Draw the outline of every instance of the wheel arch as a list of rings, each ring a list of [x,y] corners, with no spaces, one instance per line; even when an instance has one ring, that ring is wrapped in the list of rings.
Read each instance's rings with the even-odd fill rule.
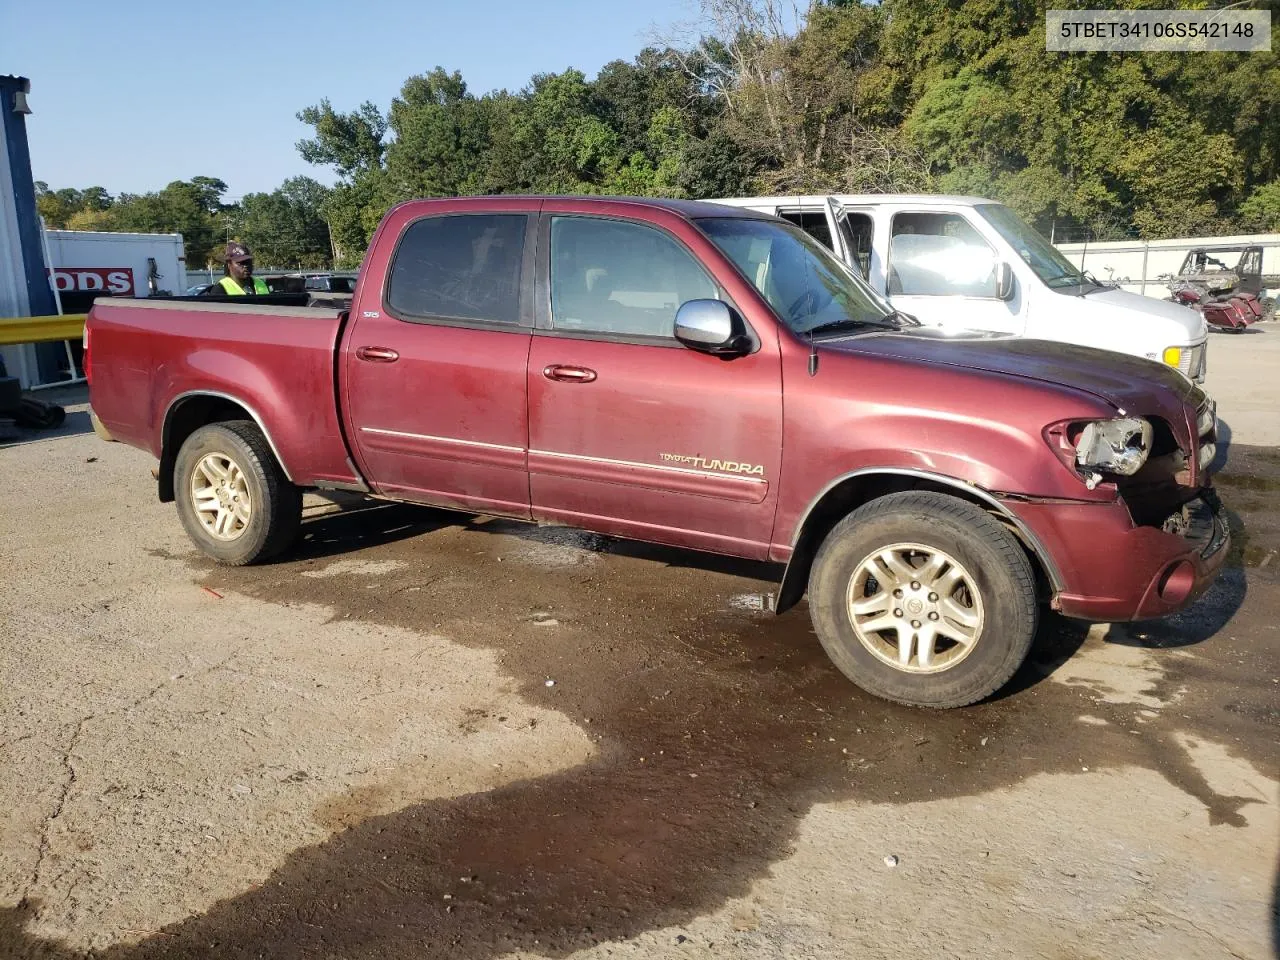
[[[166,409],[161,434],[161,449],[158,482],[158,491],[160,502],[172,502],[175,496],[173,478],[173,471],[178,451],[189,436],[202,426],[226,421],[249,419],[257,425],[286,478],[292,483],[293,478],[262,418],[252,406],[240,398],[220,391],[199,390],[185,392],[175,397]]]
[[[795,605],[805,594],[811,567],[819,548],[831,529],[853,510],[886,495],[913,490],[929,490],[953,496],[981,507],[1013,532],[1028,555],[1036,575],[1038,591],[1046,594],[1057,593],[1062,587],[1061,576],[1048,552],[1032,532],[995,495],[981,488],[949,476],[902,468],[865,468],[842,475],[830,482],[811,502],[802,515],[775,602],[775,613],[781,614]]]

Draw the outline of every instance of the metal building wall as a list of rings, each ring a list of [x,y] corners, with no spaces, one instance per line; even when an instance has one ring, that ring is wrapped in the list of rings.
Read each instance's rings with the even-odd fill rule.
[[[56,309],[44,261],[25,124],[25,95],[30,89],[29,81],[22,77],[0,76],[0,316],[35,316],[53,314]],[[36,350],[28,346],[0,348],[10,375],[29,381],[35,374]]]

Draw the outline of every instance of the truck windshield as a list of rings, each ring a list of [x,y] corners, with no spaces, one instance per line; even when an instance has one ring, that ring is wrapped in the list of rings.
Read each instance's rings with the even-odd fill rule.
[[[1003,204],[978,204],[975,209],[1013,248],[1047,286],[1053,288],[1076,286],[1093,286],[1094,284],[1046,239]]]
[[[784,322],[798,334],[863,326],[896,327],[896,312],[826,248],[793,225],[764,219],[700,218],[695,223],[753,285]]]

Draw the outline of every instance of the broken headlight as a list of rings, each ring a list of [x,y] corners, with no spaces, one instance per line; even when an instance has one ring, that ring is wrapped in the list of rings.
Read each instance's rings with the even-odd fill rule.
[[[1153,431],[1151,423],[1144,418],[1128,417],[1116,419],[1092,421],[1085,424],[1076,441],[1075,463],[1083,470],[1107,472],[1127,476],[1137,473],[1145,463],[1151,450]]]

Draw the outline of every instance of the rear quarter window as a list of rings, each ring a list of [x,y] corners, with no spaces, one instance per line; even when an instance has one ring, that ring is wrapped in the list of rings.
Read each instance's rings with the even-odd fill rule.
[[[387,288],[386,305],[400,319],[423,322],[438,318],[468,320],[515,325],[518,321],[521,272],[527,216],[517,214],[472,214],[424,218],[409,225],[401,238],[393,262]]]

